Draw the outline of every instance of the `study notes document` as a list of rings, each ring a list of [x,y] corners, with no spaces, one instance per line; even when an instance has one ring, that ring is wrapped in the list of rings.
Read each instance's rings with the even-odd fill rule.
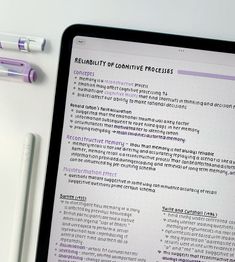
[[[230,53],[157,44],[133,42],[78,35],[73,38],[70,62],[58,167],[48,251],[48,262],[72,262],[79,261],[112,262],[126,261],[147,262],[175,261],[182,262],[235,261],[235,126],[235,55]]]

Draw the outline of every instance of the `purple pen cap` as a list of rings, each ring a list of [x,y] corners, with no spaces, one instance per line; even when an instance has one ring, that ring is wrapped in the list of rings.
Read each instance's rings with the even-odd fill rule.
[[[23,75],[24,75],[23,77],[25,82],[31,83],[36,81],[37,79],[37,75],[36,71],[32,68],[31,67],[29,64],[25,63],[24,64],[24,70]]]
[[[8,75],[11,76],[18,76],[22,78],[24,82],[32,83],[36,81],[37,79],[37,75],[36,71],[32,68],[30,64],[24,61],[15,59],[3,58],[0,57],[0,65],[3,65],[8,72]]]
[[[28,78],[30,83],[35,82],[37,79],[37,72],[33,69],[31,69],[29,73]]]

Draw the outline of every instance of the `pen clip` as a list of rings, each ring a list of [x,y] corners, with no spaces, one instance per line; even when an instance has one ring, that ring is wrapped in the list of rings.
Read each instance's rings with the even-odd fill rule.
[[[23,66],[27,63],[26,62],[19,60],[15,59],[5,58],[0,57],[0,63],[3,65],[8,65],[19,66]]]

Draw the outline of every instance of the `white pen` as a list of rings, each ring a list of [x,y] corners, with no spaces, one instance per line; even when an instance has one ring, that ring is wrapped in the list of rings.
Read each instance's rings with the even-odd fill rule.
[[[16,212],[14,224],[13,239],[12,248],[10,256],[12,262],[20,262],[21,260],[22,252],[26,218],[29,193],[29,189],[31,174],[33,155],[34,151],[35,137],[32,133],[28,133],[25,138],[23,149],[22,161],[21,174],[21,181],[19,186],[20,188],[20,194],[17,199]]]
[[[0,49],[4,49],[15,50],[26,52],[39,51],[43,51],[45,46],[46,42],[45,38],[41,37],[27,36],[20,36],[12,34],[4,33],[0,33]]]

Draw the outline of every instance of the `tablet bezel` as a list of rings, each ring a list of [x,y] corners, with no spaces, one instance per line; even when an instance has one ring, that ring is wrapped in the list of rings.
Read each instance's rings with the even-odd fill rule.
[[[52,127],[46,175],[40,226],[36,258],[36,262],[47,261],[49,243],[54,199],[59,161],[60,149],[64,117],[68,79],[69,75],[70,60],[73,40],[75,36],[84,36],[135,42],[172,46],[183,48],[188,48],[221,52],[228,53],[235,53],[235,46],[233,42],[229,41],[192,37],[150,32],[125,29],[120,29],[107,27],[84,25],[72,25],[66,29],[62,37],[56,89]]]

